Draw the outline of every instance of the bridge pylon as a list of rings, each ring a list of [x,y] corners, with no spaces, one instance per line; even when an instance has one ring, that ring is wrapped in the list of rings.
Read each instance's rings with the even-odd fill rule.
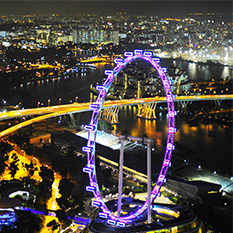
[[[71,123],[72,127],[75,127],[76,125],[74,115],[73,113],[69,113],[70,119],[71,119]]]
[[[155,111],[157,104],[157,102],[153,102],[155,103],[143,104],[139,104],[138,107],[138,112],[137,116],[142,118],[151,119],[156,119],[156,111]]]
[[[223,100],[217,99],[213,100],[213,101],[215,105],[220,106],[222,101]]]
[[[106,120],[110,123],[115,124],[119,123],[118,120],[118,115],[120,108],[121,107],[112,107],[104,109],[103,109],[100,114],[100,117],[98,118]]]

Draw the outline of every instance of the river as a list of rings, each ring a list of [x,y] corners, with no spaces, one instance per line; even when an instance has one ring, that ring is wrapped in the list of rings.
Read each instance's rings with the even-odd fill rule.
[[[232,127],[224,128],[216,124],[207,125],[200,123],[194,126],[189,124],[183,117],[179,116],[176,119],[176,126],[178,130],[175,136],[175,140],[184,145],[195,150],[200,158],[211,164],[215,164],[227,173],[231,175],[232,169]],[[17,88],[28,91],[40,98],[40,102],[47,106],[49,98],[51,106],[59,104],[59,98],[61,98],[60,102],[63,104],[73,101],[73,103],[78,96],[78,102],[87,102],[90,100],[89,93],[90,84],[97,82],[101,82],[105,69],[112,69],[113,64],[104,64],[99,63],[96,70],[91,71],[86,74],[75,74],[69,77],[63,78],[59,80],[28,84]],[[127,129],[131,134],[133,136],[141,136],[145,134],[150,138],[152,138],[157,148],[161,150],[166,143],[167,115],[159,115],[156,120],[149,120],[137,118],[136,114],[137,110],[136,107],[122,107],[119,113],[119,121],[118,130],[121,132]],[[218,80],[229,77],[233,78],[233,71],[231,68],[224,66],[218,66],[198,65],[194,63],[185,61],[177,61],[177,65],[186,71],[190,80],[193,81],[197,81],[202,80],[209,81],[213,79]],[[162,59],[161,64],[162,67],[168,67],[173,63],[172,59]],[[82,121],[81,124],[88,124],[90,120],[90,113],[87,113],[81,117]],[[208,133],[210,131],[214,131],[214,137],[210,137]]]

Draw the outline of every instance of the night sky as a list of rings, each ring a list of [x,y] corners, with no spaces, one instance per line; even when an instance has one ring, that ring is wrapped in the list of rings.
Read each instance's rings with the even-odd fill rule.
[[[91,1],[87,0],[83,1],[79,0],[67,1],[59,1],[51,0],[43,1],[39,0],[25,1],[17,0],[19,1],[13,1],[9,0],[5,1],[0,0],[0,14],[10,14],[8,13],[17,14],[44,13],[49,14],[49,13],[62,14],[72,14],[87,13],[92,14],[96,13],[105,14],[110,14],[118,12],[126,12],[126,14],[145,15],[156,15],[160,17],[173,17],[175,16],[180,18],[189,16],[189,13],[200,12],[205,13],[209,12],[212,13],[228,13],[230,22],[232,17],[231,14],[233,11],[233,6],[232,1],[216,1],[212,0],[206,1],[198,0],[200,1],[165,1],[167,0],[160,1],[154,0],[148,1],[144,0],[134,1],[113,0],[101,1]]]

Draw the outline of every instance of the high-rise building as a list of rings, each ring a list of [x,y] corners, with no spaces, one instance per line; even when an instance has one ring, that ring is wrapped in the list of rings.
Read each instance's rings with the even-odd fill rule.
[[[0,31],[0,38],[5,38],[6,36],[6,31]]]
[[[49,43],[50,31],[50,29],[38,29],[37,32],[37,37],[36,42],[39,43]]]
[[[111,41],[115,44],[119,44],[119,31],[110,31],[109,36],[110,41]]]
[[[104,42],[111,41],[116,44],[119,44],[119,32],[117,31],[111,31],[103,30],[91,29],[82,28],[74,30],[73,35],[73,42],[76,43],[90,43],[94,42],[95,43],[99,43]]]

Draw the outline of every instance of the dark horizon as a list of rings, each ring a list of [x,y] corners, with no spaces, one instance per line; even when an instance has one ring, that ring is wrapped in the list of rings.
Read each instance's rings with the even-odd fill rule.
[[[115,0],[101,1],[88,1],[90,0],[82,1],[78,0],[68,1],[56,1],[52,0],[42,1],[33,0],[29,1],[13,1],[10,0],[6,1],[1,1],[0,14],[14,14],[18,15],[29,14],[72,14],[70,15],[79,14],[113,14],[117,12],[125,12],[126,14],[141,15],[149,15],[163,17],[176,17],[180,18],[189,17],[191,13],[224,13],[228,21],[232,21],[233,5],[231,1],[173,1],[125,1],[120,0],[116,1]]]

